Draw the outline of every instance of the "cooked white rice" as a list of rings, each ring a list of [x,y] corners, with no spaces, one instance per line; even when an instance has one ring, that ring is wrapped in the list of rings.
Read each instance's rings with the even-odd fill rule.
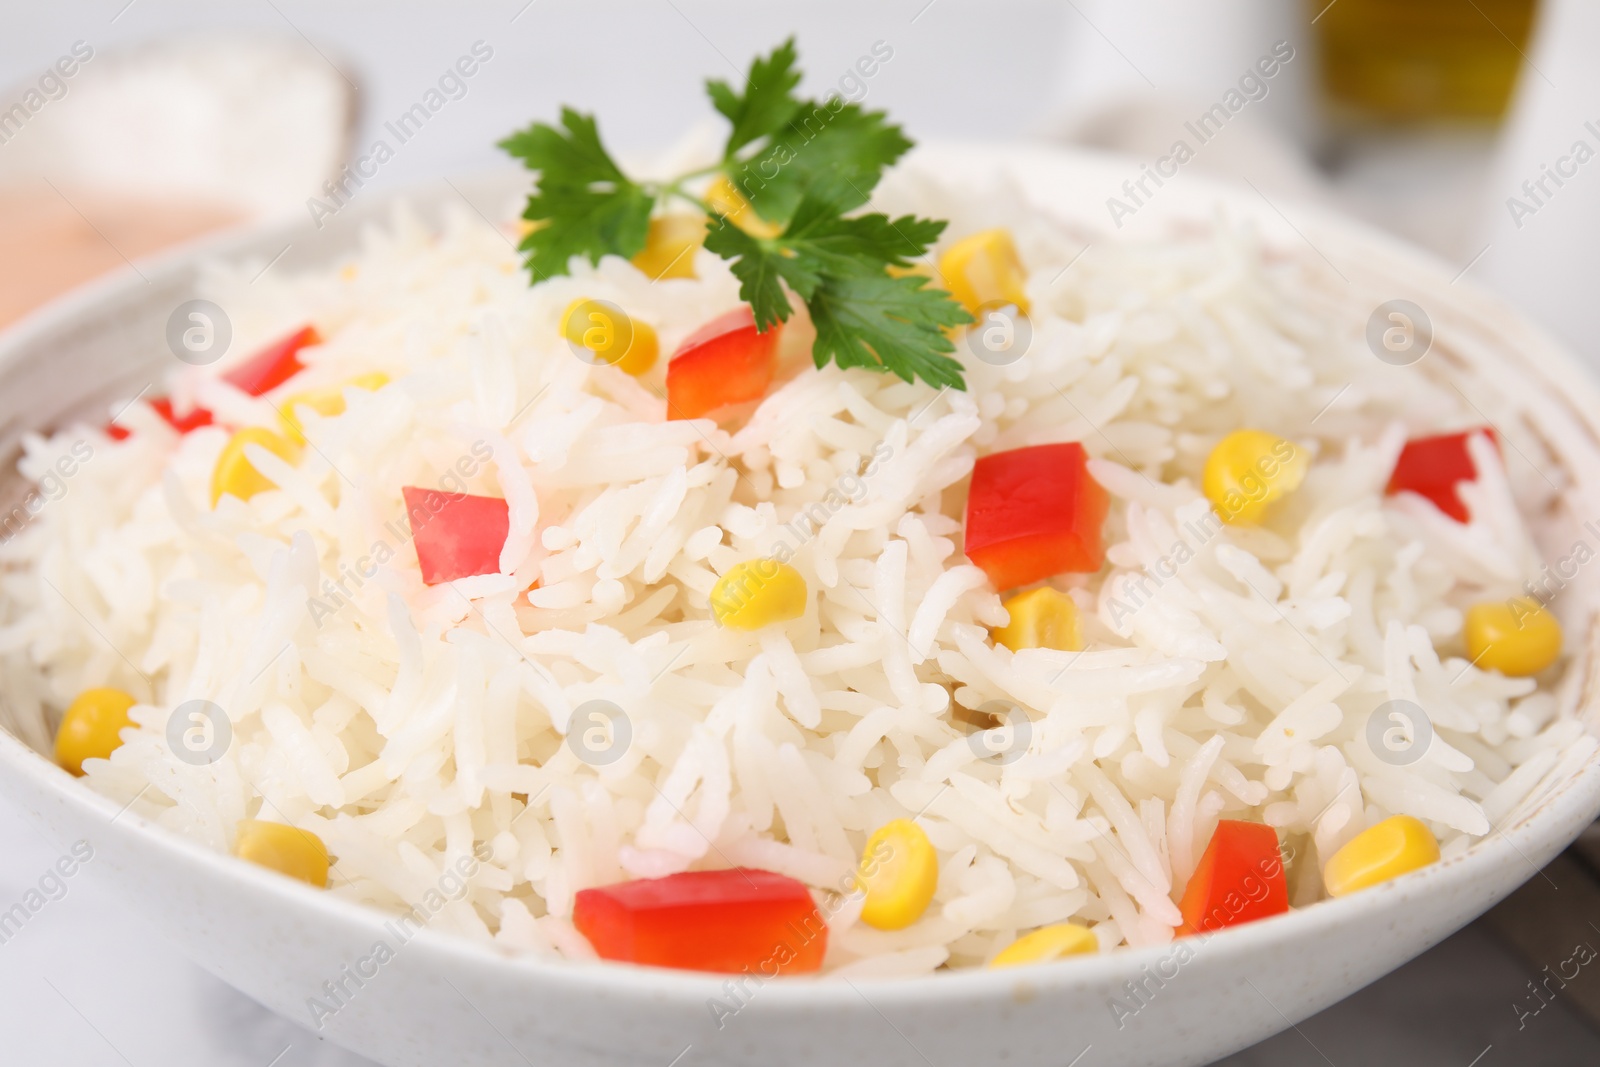
[[[179,438],[142,405],[123,418],[136,434],[120,445],[83,426],[26,441],[30,477],[85,438],[94,450],[65,493],[4,548],[0,659],[9,693],[58,710],[86,686],[117,685],[138,695],[137,730],[87,781],[137,812],[223,852],[244,817],[284,820],[319,833],[336,857],[331,892],[395,911],[416,907],[478,842],[493,854],[431,924],[535,954],[593,955],[569,921],[575,891],[628,878],[743,863],[782,872],[812,885],[832,927],[827,967],[835,974],[904,974],[983,962],[1025,929],[1070,918],[1095,928],[1102,948],[1168,941],[1180,916],[1174,903],[1219,817],[1264,819],[1286,836],[1294,904],[1319,898],[1321,861],[1362,828],[1395,812],[1421,817],[1454,856],[1524,805],[1554,767],[1590,758],[1595,744],[1566,712],[1574,694],[1469,667],[1459,637],[1465,604],[1518,594],[1542,559],[1521,519],[1556,509],[1566,480],[1527,423],[1527,400],[1440,340],[1438,352],[1411,369],[1381,364],[1362,341],[1370,301],[1308,254],[1262,248],[1249,230],[1226,223],[1149,245],[1075,240],[1044,219],[903,180],[884,197],[953,220],[952,236],[1009,223],[1030,269],[1034,340],[1023,359],[1003,369],[966,358],[969,392],[941,391],[865,371],[811,370],[797,323],[786,341],[788,376],[745,421],[664,421],[663,360],[643,381],[575,359],[557,333],[558,315],[578,295],[610,300],[657,327],[664,352],[738,299],[725,263],[701,251],[695,280],[650,281],[618,259],[530,289],[505,235],[463,208],[436,234],[401,212],[350,260],[301,276],[219,264],[206,290],[233,317],[235,355],[309,321],[328,339],[302,356],[310,368],[271,397],[383,370],[393,381],[332,418],[307,420],[312,445],[299,467],[256,459],[282,489],[209,508],[209,481],[227,431],[209,427]],[[1107,569],[1055,580],[1084,610],[1086,652],[1006,651],[987,632],[1006,619],[998,596],[960,551],[966,476],[980,453],[1056,441],[1082,441],[1112,498]],[[426,588],[402,529],[401,485],[429,485],[467,456],[468,490],[507,498],[513,527],[498,574]],[[1316,457],[1307,480],[1264,525],[1201,536],[1200,464],[1222,434],[1248,425],[1291,437]],[[918,816],[940,855],[940,889],[925,919],[898,933],[866,928],[844,888],[868,834],[891,818]],[[1383,488],[1407,433],[1480,426],[1488,416],[1510,442],[1511,479],[1493,449],[1480,449],[1467,526]],[[717,627],[707,599],[719,573],[786,543],[813,596],[804,617],[751,635]],[[1363,739],[1370,712],[1390,698],[1417,701],[1438,734],[1421,762],[1391,767]],[[191,698],[215,701],[232,721],[232,746],[210,767],[177,760],[164,739],[172,709]],[[1031,717],[1027,755],[1007,763],[980,759],[951,703],[967,709],[1012,700]],[[618,762],[591,767],[563,741],[575,708],[600,698],[626,711],[633,741]],[[167,386],[236,425],[277,425],[273,405],[238,394],[210,368],[184,368]]]

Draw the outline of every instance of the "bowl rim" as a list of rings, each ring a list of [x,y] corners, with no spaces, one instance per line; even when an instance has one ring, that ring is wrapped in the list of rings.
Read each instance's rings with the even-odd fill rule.
[[[763,1009],[783,1014],[857,1003],[870,991],[872,1005],[959,1003],[978,998],[1001,1000],[1081,989],[1113,990],[1170,956],[1181,941],[1222,966],[1267,949],[1308,939],[1372,912],[1400,919],[1411,906],[1425,906],[1443,884],[1475,879],[1505,866],[1525,866],[1531,880],[1540,870],[1527,856],[1540,851],[1539,825],[1571,818],[1577,830],[1600,813],[1600,761],[1590,761],[1558,789],[1552,790],[1513,827],[1495,831],[1462,854],[1351,896],[1326,900],[1265,920],[1227,928],[1212,934],[1149,946],[1121,948],[1013,969],[965,968],[907,977],[791,976],[761,983]],[[311,886],[212,850],[193,839],[162,826],[92,790],[6,730],[0,728],[0,772],[21,773],[85,815],[126,826],[147,845],[200,868],[223,885],[274,898],[289,912],[303,908],[381,939],[395,914]],[[596,960],[573,960],[517,951],[424,926],[405,942],[426,954],[493,971],[555,981],[593,993],[646,996],[685,1007],[726,995],[725,983],[733,976]]]
[[[1223,964],[1281,944],[1301,941],[1375,911],[1399,920],[1413,902],[1424,902],[1444,886],[1468,882],[1510,864],[1538,872],[1527,853],[1540,853],[1550,840],[1545,826],[1571,820],[1575,833],[1600,813],[1600,759],[1593,759],[1527,809],[1513,825],[1495,829],[1457,856],[1355,895],[1328,900],[1187,942]],[[1003,1000],[1090,987],[1110,992],[1173,952],[1178,939],[1157,945],[1121,948],[1021,968],[997,970],[975,967],[908,977],[795,976],[761,983],[763,1011],[800,1012],[858,1003],[871,991],[870,1005],[953,1003],[980,999]],[[306,908],[379,937],[393,913],[310,887],[218,852],[116,804],[35,751],[8,729],[0,728],[0,785],[13,774],[85,816],[100,817],[223,882],[273,897],[287,910]],[[1600,388],[1590,370],[1565,347],[1494,295],[1457,275],[1439,257],[1329,209],[1287,201],[1308,230],[1343,250],[1376,256],[1393,267],[1414,272],[1421,283],[1443,283],[1461,295],[1459,303],[1490,308],[1523,342],[1531,342],[1546,378],[1559,382],[1573,408],[1587,402],[1600,411]],[[308,221],[286,217],[233,227],[180,244],[71,290],[0,330],[0,368],[15,362],[32,343],[95,307],[136,293],[141,285],[184,275],[206,260],[235,259],[271,238],[314,234]],[[453,961],[620,995],[641,995],[687,1007],[724,994],[729,975],[535,955],[424,927],[406,943]],[[1095,172],[1110,190],[1142,164],[1135,157],[1081,148],[955,140],[924,144],[913,155],[978,174],[971,161],[980,155],[988,172],[1064,168]],[[1160,222],[1211,221],[1219,207],[1258,229],[1267,245],[1310,239],[1265,195],[1207,175],[1187,175],[1156,216]],[[355,225],[386,217],[397,203],[437,203],[459,198],[474,206],[461,187],[494,193],[510,190],[527,175],[506,167],[464,178],[432,180],[372,194],[349,212]],[[1035,196],[1025,197],[1032,209],[1059,216]],[[1598,636],[1592,613],[1589,638]]]

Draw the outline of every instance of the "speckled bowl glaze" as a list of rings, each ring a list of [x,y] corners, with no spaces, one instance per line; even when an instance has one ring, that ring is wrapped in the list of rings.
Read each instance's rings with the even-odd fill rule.
[[[404,941],[387,916],[217,854],[153,826],[85,787],[19,738],[45,735],[0,708],[0,789],[64,845],[85,838],[95,849],[94,867],[200,965],[272,1009],[314,1028],[309,1000],[330,981],[345,988],[344,1007],[319,1025],[325,1038],[393,1067],[544,1064],[578,1067],[713,1065],[926,1067],[933,1065],[1200,1064],[1247,1045],[1326,1007],[1427,949],[1504,897],[1571,841],[1600,812],[1600,766],[1583,766],[1463,856],[1367,892],[1193,941],[1007,971],[968,971],[912,980],[747,982],[736,997],[721,978],[603,964],[581,965],[504,955],[495,949],[425,930]],[[320,262],[352,246],[362,222],[388,213],[388,200],[368,192],[319,229],[302,220],[193,246],[82,289],[0,336],[0,459],[12,470],[19,432],[49,426],[131,394],[169,359],[163,333],[169,311],[192,295],[197,263],[208,256],[281,258],[278,269]],[[1237,190],[1185,175],[1127,220],[1123,233],[1154,235],[1175,221],[1228,215],[1256,223],[1268,245],[1325,257],[1355,282],[1404,297],[1425,290],[1438,331],[1470,330],[1521,373],[1545,381],[1565,402],[1559,418],[1600,440],[1600,392],[1575,360],[1540,333],[1443,265],[1349,221],[1295,208],[1291,220],[1252,189]],[[1133,160],[1052,150],[947,145],[919,151],[920,165],[978,181],[1004,176],[1024,196],[1088,236],[1113,232],[1104,203],[1140,165]],[[491,217],[508,206],[525,178],[509,174],[409,193],[424,216],[464,200]],[[1586,653],[1581,662],[1584,709],[1596,706]],[[1592,621],[1569,639],[1582,650],[1593,642]]]

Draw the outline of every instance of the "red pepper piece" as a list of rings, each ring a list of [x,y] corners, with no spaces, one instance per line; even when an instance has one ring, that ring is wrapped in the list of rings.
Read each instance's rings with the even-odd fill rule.
[[[1221,820],[1183,894],[1179,907],[1184,920],[1180,935],[1212,931],[1289,911],[1285,870],[1275,831],[1262,823],[1233,820]]]
[[[306,326],[264,348],[242,364],[223,374],[223,379],[251,396],[260,396],[286,381],[305,368],[296,355],[305,347],[319,344],[323,341],[313,326]],[[196,408],[181,418],[174,414],[170,399],[162,397],[151,401],[151,406],[181,434],[213,423],[213,413],[203,408]],[[113,423],[107,427],[107,433],[114,440],[123,440],[130,436],[130,431]]]
[[[260,396],[286,381],[305,368],[296,355],[305,347],[321,344],[322,340],[313,326],[307,326],[267,346],[250,358],[222,375],[223,379],[251,396]]]
[[[184,434],[213,423],[213,413],[201,407],[194,407],[188,414],[181,417],[175,415],[171,399],[162,397],[151,401],[152,408],[180,433]]]
[[[1064,572],[1093,573],[1103,564],[1102,526],[1109,507],[1108,494],[1087,472],[1087,455],[1079,443],[1032,446],[979,457],[972,475],[966,514],[965,551],[968,557],[988,574],[995,587],[1001,590],[1028,584]]]
[[[723,870],[691,872],[582,890],[576,894],[572,921],[604,959],[680,969],[725,973],[749,971],[766,977],[818,971],[825,955],[828,929],[804,884],[790,877],[758,869],[738,868]]]
[[[199,407],[192,409],[188,414],[181,417],[176,415],[170,398],[160,397],[150,401],[150,406],[180,434],[185,434],[199,428],[213,424],[213,415],[209,410]],[[131,436],[131,431],[116,424],[108,424],[107,434],[114,440],[123,440]]]
[[[508,506],[505,499],[403,486],[402,490],[424,584],[434,585],[466,577],[499,572],[499,558],[509,532]]]
[[[764,395],[773,377],[776,346],[783,326],[775,324],[765,332],[757,332],[752,309],[746,304],[702,326],[679,346],[667,366],[667,392],[669,419],[698,418],[720,407],[758,399]]]
[[[1414,492],[1429,500],[1444,513],[1459,522],[1466,523],[1469,519],[1467,508],[1459,495],[1458,486],[1461,481],[1475,481],[1478,473],[1467,447],[1467,438],[1476,433],[1484,433],[1498,449],[1498,440],[1493,430],[1487,427],[1458,433],[1410,439],[1401,452],[1386,490],[1391,495],[1404,491]]]

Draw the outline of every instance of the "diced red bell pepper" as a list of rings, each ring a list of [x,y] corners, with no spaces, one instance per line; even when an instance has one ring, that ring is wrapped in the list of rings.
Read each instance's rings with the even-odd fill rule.
[[[1467,446],[1468,437],[1483,432],[1498,449],[1498,440],[1493,430],[1487,427],[1458,433],[1410,439],[1401,452],[1386,490],[1390,495],[1405,491],[1415,492],[1429,500],[1444,513],[1459,522],[1466,523],[1469,519],[1467,508],[1459,495],[1458,484],[1463,481],[1475,481],[1478,473]]]
[[[572,921],[604,959],[679,969],[724,973],[750,972],[768,976],[819,971],[826,951],[828,929],[804,884],[790,877],[758,869],[738,868],[723,870],[691,872],[582,890],[576,894]]]
[[[251,396],[260,396],[286,381],[305,368],[296,356],[301,349],[321,343],[321,338],[313,326],[306,326],[263,349],[248,360],[224,374],[223,379]],[[213,423],[213,415],[209,410],[197,407],[181,418],[175,415],[169,398],[162,397],[151,401],[151,406],[180,433],[186,433]],[[130,431],[114,424],[107,426],[107,434],[114,440],[123,440],[130,436]]]
[[[1031,446],[979,457],[973,470],[966,513],[965,552],[986,573],[999,591],[1027,584],[1061,573],[1093,573],[1103,564],[1102,528],[1109,506],[1108,494],[1087,471],[1087,456],[1080,443]]]
[[[149,405],[181,435],[213,423],[213,415],[208,409],[196,407],[182,417],[176,416],[170,397],[157,397]],[[114,440],[124,440],[130,436],[131,431],[115,424],[110,424],[107,428],[108,435]]]
[[[305,368],[296,356],[301,349],[319,344],[323,341],[313,326],[305,327],[267,346],[250,358],[222,375],[223,379],[251,396],[260,396],[286,381]]]
[[[764,395],[773,378],[776,347],[783,325],[774,323],[765,333],[757,331],[752,308],[744,305],[703,325],[680,345],[667,365],[667,394],[669,419],[695,419],[723,406],[757,400]]]
[[[213,424],[213,413],[207,409],[197,406],[186,415],[180,417],[175,414],[170,398],[161,397],[152,401],[150,406],[181,434],[185,434],[199,428]]]
[[[435,585],[466,577],[499,572],[499,558],[509,533],[508,506],[505,499],[403,486],[402,490],[424,584]]]
[[[1262,823],[1234,820],[1221,820],[1186,887],[1179,906],[1183,919],[1180,936],[1212,931],[1283,913],[1289,910],[1285,870],[1275,830]]]

